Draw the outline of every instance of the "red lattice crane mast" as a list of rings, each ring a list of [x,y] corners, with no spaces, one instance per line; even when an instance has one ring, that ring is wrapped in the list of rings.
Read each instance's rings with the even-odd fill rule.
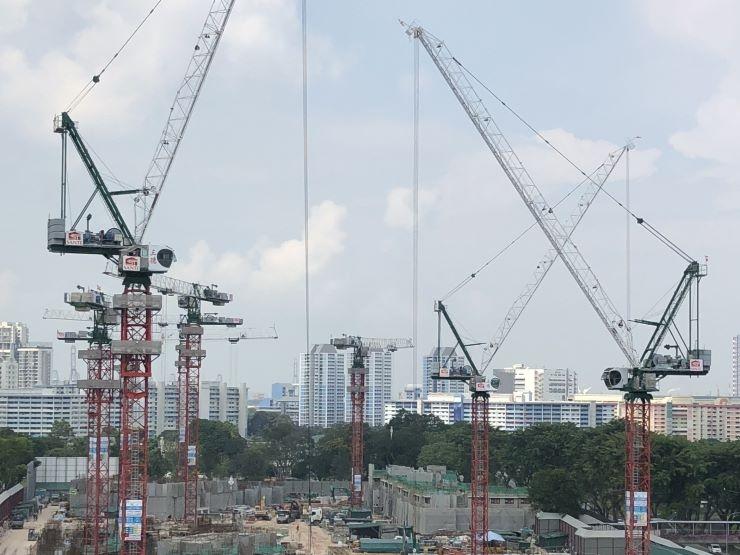
[[[488,508],[489,504],[489,475],[490,471],[489,450],[489,406],[490,392],[497,390],[499,386],[499,379],[494,376],[488,384],[479,371],[459,333],[451,319],[443,302],[437,301],[434,308],[438,315],[438,332],[437,365],[431,372],[431,379],[462,381],[468,384],[471,395],[471,494],[470,501],[471,511],[470,515],[471,554],[476,555],[487,552],[487,540],[489,528]],[[441,341],[441,318],[444,318],[462,351],[468,364],[462,367],[447,367],[447,361],[442,361]]]
[[[352,349],[353,355],[351,368],[349,369],[350,381],[348,388],[351,400],[351,480],[350,501],[351,507],[361,507],[363,503],[363,494],[362,481],[364,473],[364,415],[367,389],[366,378],[368,370],[365,364],[365,360],[373,349],[393,351],[403,348],[412,348],[413,342],[409,339],[383,339],[344,335],[340,337],[331,339],[331,344],[338,349]]]
[[[699,347],[699,282],[706,274],[706,267],[698,263],[651,225],[630,213],[640,225],[688,263],[681,280],[659,322],[636,320],[655,328],[651,338],[641,357],[637,358],[633,345],[631,324],[623,318],[571,238],[574,227],[571,222],[561,223],[552,206],[548,203],[495,121],[461,63],[455,58],[443,42],[421,27],[404,25],[409,35],[420,41],[430,56],[478,132],[516,190],[555,251],[590,303],[629,363],[629,368],[611,368],[604,371],[603,378],[608,388],[625,391],[626,411],[625,519],[626,555],[641,555],[650,551],[650,495],[651,489],[650,466],[650,411],[651,391],[656,391],[658,379],[672,375],[697,376],[707,374],[711,364],[711,351]],[[689,323],[688,342],[678,330],[674,321],[683,302],[688,295],[689,300],[688,317]],[[668,332],[674,340],[673,345],[660,345]],[[661,348],[676,351],[673,355],[656,353]],[[522,308],[516,307],[514,314],[517,318]],[[497,346],[493,340],[490,346],[494,353]],[[506,329],[496,337],[506,338]],[[598,180],[588,178],[597,186]]]
[[[111,491],[110,484],[110,446],[111,416],[120,382],[115,378],[113,359],[111,352],[111,331],[118,323],[117,315],[110,307],[110,301],[102,292],[81,290],[65,294],[65,301],[75,308],[74,319],[93,321],[91,332],[58,332],[57,337],[66,342],[87,341],[90,348],[79,350],[79,356],[87,364],[87,379],[77,381],[76,385],[86,391],[88,442],[86,484],[85,488],[86,506],[83,534],[83,545],[86,553],[96,555],[106,552],[109,535],[108,517],[110,510]]]

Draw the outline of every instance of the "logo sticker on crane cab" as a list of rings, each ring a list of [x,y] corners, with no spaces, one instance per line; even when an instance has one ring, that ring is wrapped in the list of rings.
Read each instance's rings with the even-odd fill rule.
[[[74,230],[66,232],[65,244],[69,246],[83,246],[83,238],[81,233],[77,231]]]
[[[703,359],[691,359],[689,363],[689,368],[691,372],[703,372],[704,370],[704,363]]]
[[[141,261],[140,257],[134,256],[125,256],[122,263],[122,270],[128,272],[136,272],[140,271],[141,267]]]

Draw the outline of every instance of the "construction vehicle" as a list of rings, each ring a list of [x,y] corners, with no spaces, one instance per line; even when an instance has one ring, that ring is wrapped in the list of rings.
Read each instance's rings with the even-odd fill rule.
[[[707,374],[711,365],[711,350],[700,348],[699,331],[699,283],[706,274],[706,266],[698,263],[645,220],[630,213],[635,221],[688,263],[679,283],[659,321],[637,320],[654,328],[653,333],[639,360],[634,349],[630,322],[623,318],[571,238],[574,226],[561,222],[506,139],[468,76],[468,72],[442,41],[423,28],[404,25],[409,35],[418,40],[430,56],[466,113],[550,243],[553,250],[563,262],[629,363],[628,368],[607,368],[602,377],[609,389],[624,391],[626,404],[625,527],[625,554],[640,555],[650,552],[650,401],[660,379],[667,376],[698,376]],[[674,323],[678,312],[687,296],[689,300],[687,341]],[[472,525],[472,553],[480,553],[486,547],[477,545],[477,539],[484,529]],[[674,340],[674,344],[661,345],[669,332]],[[442,305],[437,308],[455,330]],[[662,346],[668,353],[657,353]],[[481,521],[480,526],[487,526],[487,521]]]
[[[370,350],[380,350],[395,351],[402,348],[412,348],[413,342],[409,339],[383,339],[344,335],[337,338],[332,338],[330,343],[338,349],[351,349],[353,353],[352,367],[349,369],[350,381],[348,388],[351,398],[351,420],[352,434],[351,459],[352,477],[350,503],[352,507],[361,507],[363,500],[363,493],[362,482],[364,471],[363,460],[365,395],[368,390],[364,380],[368,370],[365,366],[365,360],[369,355]]]

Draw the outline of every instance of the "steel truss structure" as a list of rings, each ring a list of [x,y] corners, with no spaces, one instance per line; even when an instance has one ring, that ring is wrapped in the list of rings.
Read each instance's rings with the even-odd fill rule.
[[[352,481],[350,500],[351,507],[362,507],[363,495],[362,489],[364,438],[364,410],[367,387],[365,381],[367,370],[364,364],[363,357],[355,357],[353,366],[350,370],[350,384],[349,388],[351,399],[351,428],[352,432],[351,451]]]
[[[203,327],[195,324],[183,324],[180,329],[180,342],[177,346],[178,358],[176,365],[178,369],[178,426],[179,432],[178,455],[178,477],[183,481],[185,492],[183,521],[192,526],[197,524],[198,449],[199,378],[202,361],[206,353],[201,347]]]
[[[161,309],[163,297],[151,294],[148,279],[144,282],[125,282],[123,295],[114,295],[113,307],[121,311],[121,341],[112,343],[113,354],[120,356],[121,396],[121,439],[119,469],[119,503],[120,555],[146,555],[146,528],[148,441],[148,384],[151,373],[152,357],[160,354],[161,342],[152,341],[152,327],[153,313]]]
[[[81,358],[86,362],[88,371],[87,375],[88,381],[86,390],[88,438],[86,497],[86,512],[84,528],[84,544],[86,553],[97,555],[105,552],[109,535],[108,518],[111,496],[109,447],[110,449],[110,419],[114,401],[114,367],[110,344],[100,341],[87,350],[80,351]]]
[[[471,444],[471,555],[487,553],[488,519],[489,495],[489,429],[488,425],[489,405],[489,394],[485,392],[475,392],[472,397]]]
[[[650,553],[651,466],[651,444],[650,437],[651,403],[650,395],[633,395],[626,398],[625,408],[626,412],[625,425],[626,452],[625,475],[625,555],[645,555]]]

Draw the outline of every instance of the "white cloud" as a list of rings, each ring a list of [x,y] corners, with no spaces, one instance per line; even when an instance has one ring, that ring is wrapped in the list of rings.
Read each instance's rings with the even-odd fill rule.
[[[237,3],[228,25],[224,40],[229,60],[252,73],[256,67],[265,70],[274,75],[277,71],[285,77],[296,79],[300,77],[301,49],[301,23],[296,1],[288,0],[246,0]],[[311,75],[327,75],[333,78],[337,78],[354,59],[348,52],[340,52],[329,37],[309,32],[308,38],[309,50],[308,67]]]
[[[740,4],[734,0],[703,0],[698,2],[694,0],[650,0],[638,3],[644,11],[648,24],[658,34],[667,38],[691,43],[716,54],[730,58],[733,52],[740,44],[740,36],[737,31],[740,20]]]
[[[269,244],[265,239],[245,252],[228,252],[216,254],[205,241],[199,241],[190,249],[187,261],[173,266],[173,274],[183,279],[228,285],[244,285],[260,291],[284,290],[301,282],[304,275],[304,244],[302,235],[300,239],[290,239],[276,245]],[[325,201],[311,208],[309,222],[309,274],[317,274],[330,264],[333,259],[343,251],[346,235],[343,226],[347,211],[345,207],[330,201]]]
[[[41,29],[26,43],[0,44],[0,113],[4,113],[33,136],[50,127],[51,116],[66,108],[78,92],[117,49],[151,7],[151,2],[140,0],[123,3],[98,2],[80,12],[81,27],[71,33],[67,41],[52,43],[44,50],[38,51],[37,35],[45,32]],[[147,118],[146,109],[156,99],[173,94],[188,60],[196,35],[201,28],[207,4],[190,0],[164,4],[156,11],[102,77],[100,82],[74,113],[87,122],[101,121],[112,132],[120,132],[121,126],[135,126],[137,118]],[[287,0],[252,0],[238,3],[228,23],[221,52],[216,55],[227,58],[232,72],[263,76],[267,79],[284,78],[298,79],[300,75],[300,23],[294,2]],[[350,62],[350,56],[337,50],[330,39],[320,35],[310,36],[312,45],[310,64],[312,74],[339,75]],[[24,21],[26,11],[22,0],[0,0],[0,34],[8,21],[4,4],[8,4],[11,21]]]
[[[708,52],[727,62],[726,72],[715,90],[697,107],[695,127],[676,132],[669,139],[670,144],[679,152],[689,158],[702,158],[729,165],[737,166],[736,146],[740,138],[740,35],[737,31],[740,23],[740,3],[730,0],[705,0],[698,2],[687,0],[651,0],[643,4],[648,23],[658,35],[683,43]]]
[[[696,114],[696,125],[691,129],[674,133],[670,138],[670,144],[683,155],[692,158],[702,158],[726,164],[738,165],[737,146],[740,142],[740,72],[729,74],[721,83],[719,89],[700,105]]]
[[[0,14],[3,14],[0,18],[0,34],[11,32],[20,29],[25,25],[28,15],[28,9],[30,0],[0,0]]]
[[[573,167],[540,139],[536,137],[532,137],[515,148],[537,184],[542,185],[570,183],[575,184],[583,178]],[[599,139],[595,140],[579,138],[572,133],[562,129],[553,129],[540,132],[544,137],[582,169],[589,173],[606,160],[608,154],[617,150],[623,146]],[[659,149],[636,149],[630,154],[630,173],[633,180],[651,176],[656,170],[656,163],[661,154]]]
[[[387,226],[394,228],[411,229],[413,225],[413,193],[411,188],[404,187],[391,189],[386,198],[386,207],[384,219]],[[437,201],[439,197],[439,191],[432,189],[419,189],[419,210],[421,215],[426,210],[432,207]]]

